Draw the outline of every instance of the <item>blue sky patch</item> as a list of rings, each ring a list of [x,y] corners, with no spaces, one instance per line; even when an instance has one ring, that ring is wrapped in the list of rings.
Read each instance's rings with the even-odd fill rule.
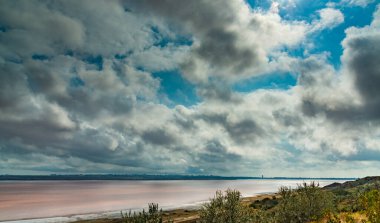
[[[237,91],[238,92],[251,92],[260,89],[283,89],[285,90],[291,88],[291,87],[296,85],[297,81],[297,77],[296,76],[289,73],[273,73],[275,74],[270,74],[251,78],[247,80],[240,81],[233,85],[233,90]]]
[[[269,9],[271,5],[271,1],[263,0],[246,0],[246,1],[251,7],[252,8],[260,8],[266,10],[268,10]]]
[[[72,77],[70,80],[70,86],[75,88],[76,87],[81,87],[85,85],[85,82],[79,77]]]
[[[97,56],[89,55],[91,56],[89,56],[82,60],[89,64],[95,65],[98,71],[99,70],[103,70],[103,57],[99,55]]]
[[[373,18],[373,14],[375,9],[375,5],[373,4],[365,8],[359,7],[347,7],[340,9],[345,16],[345,20],[344,23],[332,29],[326,29],[319,33],[313,37],[314,47],[310,52],[311,54],[325,52],[329,52],[330,56],[328,57],[328,61],[333,64],[335,68],[339,68],[340,64],[340,57],[343,52],[343,48],[341,43],[346,36],[345,30],[350,27],[362,27],[370,24]]]
[[[190,37],[185,36],[181,35],[176,35],[175,38],[171,38],[162,34],[159,29],[158,27],[152,26],[151,29],[152,33],[153,33],[155,40],[154,46],[162,47],[166,47],[168,44],[172,44],[176,46],[186,45],[188,46],[192,45],[193,42]]]
[[[196,104],[199,100],[198,96],[197,98],[195,86],[183,78],[177,69],[173,71],[168,71],[156,72],[151,75],[156,78],[160,79],[160,86],[159,93],[167,96],[173,103],[168,106],[174,106],[180,104],[186,106],[190,106]]]

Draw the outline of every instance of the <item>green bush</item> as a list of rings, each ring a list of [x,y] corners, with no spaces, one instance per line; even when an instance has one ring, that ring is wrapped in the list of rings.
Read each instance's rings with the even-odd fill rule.
[[[200,212],[200,222],[205,223],[245,223],[252,222],[250,208],[245,206],[241,202],[241,195],[239,191],[229,189],[224,193],[220,191],[217,191],[215,197],[211,199],[209,203],[204,204]]]
[[[254,223],[277,223],[275,213],[272,211],[264,210],[260,210],[254,210],[251,214],[251,219],[253,219],[249,222]]]
[[[272,199],[268,198],[264,198],[263,200],[257,200],[251,203],[250,206],[251,207],[256,209],[267,210],[271,209],[277,205],[278,203],[277,197],[273,196]]]
[[[148,208],[148,212],[147,213],[144,209],[143,211],[138,213],[134,212],[133,213],[130,211],[126,214],[121,213],[122,219],[124,223],[162,223],[163,219],[162,215],[163,215],[162,209],[158,209],[158,204],[150,203]]]
[[[325,191],[320,188],[318,184],[312,182],[313,183],[309,184],[304,183],[294,190],[290,188],[286,187],[282,187],[279,189],[279,193],[282,198],[279,203],[276,207],[276,222],[283,223],[302,223],[312,221],[316,221],[320,220],[327,214],[333,211],[334,204],[333,195],[329,192]]]
[[[364,213],[367,215],[369,222],[374,223],[380,223],[380,192],[378,189],[374,189],[370,191],[365,193],[361,198],[360,201],[364,208]]]

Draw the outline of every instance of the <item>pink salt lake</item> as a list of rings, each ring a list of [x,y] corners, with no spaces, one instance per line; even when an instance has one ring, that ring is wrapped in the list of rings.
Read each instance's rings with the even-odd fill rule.
[[[159,203],[160,207],[167,209],[198,204],[205,201],[214,195],[216,190],[225,190],[228,188],[239,190],[243,196],[253,196],[261,193],[276,192],[280,186],[288,186],[295,187],[305,180],[291,180],[261,179],[259,180],[184,180],[162,181],[0,181],[0,221],[6,221],[24,219],[38,219],[94,213],[117,212],[133,209],[140,209],[146,207],[149,202]],[[334,180],[318,180],[320,186],[328,185],[334,182],[343,182]]]

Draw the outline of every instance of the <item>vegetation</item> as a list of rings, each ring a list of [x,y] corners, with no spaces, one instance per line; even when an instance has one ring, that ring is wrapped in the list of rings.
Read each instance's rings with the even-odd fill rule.
[[[309,184],[303,183],[294,189],[287,187],[281,187],[276,195],[271,196],[267,196],[262,199],[252,201],[242,200],[240,192],[235,190],[217,191],[215,195],[209,202],[205,203],[199,211],[193,211],[191,217],[184,221],[173,221],[167,218],[169,215],[163,218],[165,214],[159,209],[157,204],[150,204],[147,213],[144,209],[141,213],[134,213],[122,214],[122,222],[127,223],[153,223],[170,222],[203,223],[320,223],[380,223],[380,177],[369,177],[341,184],[337,183],[332,184],[321,189],[319,185],[313,182]]]
[[[123,223],[162,223],[163,221],[163,214],[162,209],[158,209],[158,204],[151,203],[148,208],[148,212],[147,213],[144,209],[143,211],[138,213],[134,212],[133,213],[130,211],[126,214],[121,213]]]
[[[217,191],[215,197],[211,199],[209,203],[204,204],[200,212],[200,222],[205,223],[218,223],[222,222],[227,223],[243,223],[250,222],[250,212],[249,207],[245,206],[241,201],[241,195],[239,191],[233,190],[227,190],[224,194],[220,191]]]
[[[314,182],[308,184],[304,183],[295,189],[287,187],[281,187],[276,195],[271,198],[267,197],[261,200],[257,200],[248,205],[244,205],[240,199],[240,195],[239,191],[227,190],[224,194],[219,191],[214,198],[210,200],[210,203],[204,205],[201,211],[200,222],[208,222],[206,223],[221,222],[280,223],[314,223],[318,222],[329,223],[380,223],[380,178],[366,178],[365,180],[361,179],[353,182],[349,182],[342,184],[334,184],[325,188],[321,188]],[[233,204],[232,207],[225,204]]]
[[[380,223],[380,192],[378,189],[374,189],[370,191],[365,193],[361,198],[361,203],[363,206],[364,213],[365,213],[368,218],[369,222],[374,223]]]
[[[268,197],[261,200],[257,200],[251,203],[250,206],[251,208],[263,210],[268,210],[274,207],[279,203],[277,198],[275,197],[277,196],[272,196],[272,198],[268,198]]]
[[[224,195],[222,192],[218,191],[213,199],[210,200],[210,203],[205,204],[202,209],[200,214],[201,222],[209,223],[224,222],[228,223],[243,222],[258,222],[263,223],[267,222],[288,223],[301,223],[313,221],[320,221],[329,214],[333,212],[333,193],[321,189],[318,184],[313,182],[309,185],[305,183],[301,185],[296,189],[292,189],[287,187],[283,187],[279,189],[279,200],[275,196],[271,198],[266,198],[260,201],[255,201],[248,206],[243,204],[240,200],[240,193],[237,191],[227,190]]]
[[[321,189],[318,184],[313,182],[309,185],[304,183],[294,190],[290,188],[284,187],[280,187],[279,194],[281,197],[279,204],[276,208],[276,221],[280,223],[300,223],[314,221],[318,221],[324,218],[328,214],[333,212],[333,194],[330,192]]]

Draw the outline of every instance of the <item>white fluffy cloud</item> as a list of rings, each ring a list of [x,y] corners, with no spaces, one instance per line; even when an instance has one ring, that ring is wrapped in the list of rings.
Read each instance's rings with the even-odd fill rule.
[[[311,32],[313,32],[324,29],[331,29],[344,22],[344,16],[341,11],[333,8],[325,8],[318,11],[320,18],[319,20],[314,21],[311,28]]]
[[[24,168],[31,172],[66,172],[173,173],[256,175],[263,173],[271,175],[287,175],[301,166],[304,170],[300,175],[309,176],[347,176],[343,170],[348,169],[353,174],[371,174],[377,169],[380,157],[379,104],[379,69],[380,9],[375,13],[373,22],[367,27],[347,29],[341,68],[337,70],[327,62],[326,55],[311,55],[302,59],[289,56],[286,50],[304,43],[310,35],[317,35],[319,31],[335,27],[344,21],[344,16],[336,9],[326,8],[316,12],[320,17],[310,23],[302,21],[290,21],[282,19],[275,4],[267,11],[252,9],[242,0],[218,2],[201,0],[179,3],[163,1],[58,1],[49,3],[38,1],[4,1],[0,10],[0,57],[0,166],[3,173],[20,173]],[[190,107],[179,105],[172,107],[161,104],[159,96],[160,82],[151,72],[179,69],[183,72],[184,77],[196,83],[196,91],[202,101]],[[230,85],[234,81],[276,71],[294,72],[298,76],[297,85],[287,90],[274,90],[262,89],[248,93],[233,92]],[[324,173],[326,164],[336,166],[336,172]],[[350,163],[364,165],[366,169],[354,171]],[[186,44],[181,44],[177,36],[187,38]]]

